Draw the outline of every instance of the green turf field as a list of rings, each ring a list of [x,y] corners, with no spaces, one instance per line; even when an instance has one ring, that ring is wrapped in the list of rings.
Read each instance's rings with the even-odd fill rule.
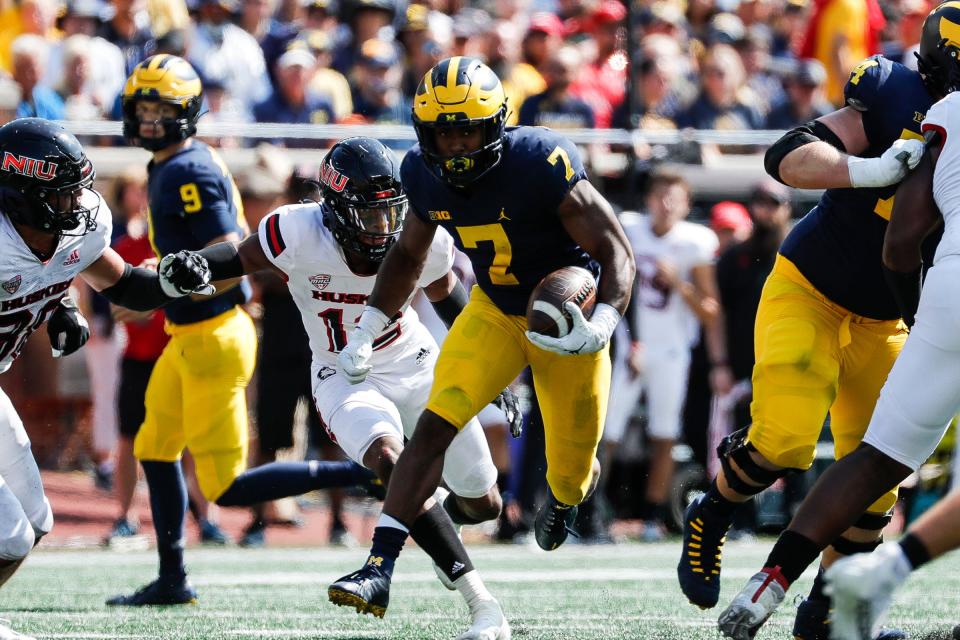
[[[122,553],[114,551],[46,551],[39,549],[1,593],[0,616],[11,619],[14,628],[44,638],[180,638],[237,639],[252,638],[427,639],[452,638],[467,627],[466,609],[457,595],[443,589],[421,551],[408,549],[399,564],[387,617],[383,621],[330,605],[326,599],[327,583],[360,565],[365,550],[295,549],[188,549],[187,558],[193,581],[200,594],[200,605],[161,609],[117,610],[103,606],[105,597],[140,586],[153,577],[156,561],[153,552]],[[703,612],[685,603],[674,580],[679,542],[662,544],[591,547],[568,545],[550,554],[525,546],[475,546],[470,549],[491,590],[502,602],[517,639],[590,640],[613,638],[683,639],[716,638],[715,620],[719,610]],[[931,565],[914,577],[899,599],[893,620],[919,637],[948,638],[950,628],[960,620],[960,555]],[[725,551],[723,605],[764,558],[770,541],[750,544],[730,543]],[[793,609],[791,597],[809,587],[809,573],[758,638],[789,638]]]

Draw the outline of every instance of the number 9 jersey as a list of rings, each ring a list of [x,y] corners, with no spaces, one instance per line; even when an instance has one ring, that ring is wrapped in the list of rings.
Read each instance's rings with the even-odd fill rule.
[[[546,128],[534,127],[507,128],[504,136],[502,159],[492,170],[463,189],[455,189],[440,180],[429,168],[418,144],[407,153],[401,166],[401,177],[413,213],[430,225],[440,225],[453,237],[457,247],[470,258],[480,289],[507,315],[525,315],[527,302],[534,287],[549,273],[565,266],[582,266],[599,276],[599,265],[567,235],[557,213],[559,204],[574,185],[587,176],[577,148],[565,138]]]

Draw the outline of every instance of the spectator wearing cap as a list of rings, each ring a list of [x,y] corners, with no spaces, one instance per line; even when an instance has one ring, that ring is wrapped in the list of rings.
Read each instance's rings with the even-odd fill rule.
[[[222,78],[227,92],[231,98],[238,100],[248,112],[253,106],[270,96],[271,87],[262,50],[254,37],[230,21],[234,8],[233,0],[199,0],[198,20],[191,33],[188,59],[201,76]]]
[[[3,28],[0,28],[0,66],[2,70],[12,72],[13,68],[12,51],[12,44],[15,39],[22,34],[32,34],[40,36],[49,42],[54,42],[62,37],[62,33],[56,28],[56,20],[59,7],[55,0],[21,0],[19,7],[15,4],[1,15]]]
[[[407,7],[404,21],[398,33],[398,39],[401,44],[404,55],[404,73],[402,83],[403,91],[408,95],[413,95],[417,87],[427,71],[433,67],[441,58],[441,50],[433,38],[429,21],[430,10],[427,6],[420,4],[411,4]]]
[[[705,42],[711,21],[719,10],[714,0],[688,0],[685,15],[687,33],[691,39],[695,39],[701,42]]]
[[[887,23],[878,0],[812,0],[812,8],[799,54],[800,58],[817,58],[827,70],[826,97],[831,103],[838,107],[844,104],[843,88],[854,67],[867,57],[880,52],[880,36]]]
[[[544,126],[554,129],[593,128],[595,124],[594,114],[589,105],[571,93],[570,89],[572,81],[582,69],[582,56],[574,47],[567,46],[562,48],[548,60],[545,68],[546,90],[542,93],[530,97],[524,102],[519,114],[519,124],[529,126]]]
[[[592,14],[590,31],[596,47],[596,57],[586,64],[574,84],[573,91],[591,106],[595,116],[596,126],[600,128],[610,128],[613,111],[624,101],[628,63],[625,51],[622,48],[622,31],[626,13],[624,5],[618,0],[602,0],[597,10]]]
[[[823,88],[826,78],[826,71],[817,59],[798,60],[794,71],[785,81],[786,96],[767,116],[765,128],[787,130],[830,113],[834,109],[823,97]]]
[[[507,100],[508,111],[507,125],[515,125],[519,120],[519,113],[528,97],[543,92],[546,88],[545,80],[541,74],[529,64],[520,61],[521,31],[514,21],[499,19],[485,35],[483,56],[489,66],[501,80]]]
[[[749,237],[742,242],[733,245],[720,255],[716,270],[721,303],[726,321],[727,354],[735,381],[751,379],[754,362],[754,322],[763,286],[773,266],[779,246],[789,229],[791,211],[789,188],[767,177],[753,189],[748,208],[753,225]],[[737,409],[735,425],[749,424],[749,409],[744,406]]]
[[[411,100],[403,95],[401,89],[402,71],[397,50],[392,42],[374,39],[363,43],[353,76],[352,89],[354,116],[363,122],[386,124],[411,124]]]
[[[21,100],[17,107],[16,113],[17,117],[39,117],[53,120],[64,119],[64,104],[59,95],[44,83],[44,74],[49,55],[49,44],[43,37],[35,34],[24,34],[17,37],[11,45],[14,81],[20,86]]]
[[[527,64],[534,70],[541,73],[548,59],[558,50],[562,43],[564,32],[563,22],[554,14],[546,12],[537,12],[532,15],[525,35],[521,44],[521,54],[523,62]]]
[[[154,52],[156,44],[154,37],[164,35],[172,29],[185,29],[189,23],[189,17],[184,0],[166,0],[159,2],[150,3],[151,13],[147,14],[137,8],[139,3],[135,0],[111,0],[111,9],[109,17],[101,24],[98,35],[119,48],[124,58],[124,79],[128,76],[139,63]]]
[[[316,64],[308,85],[308,92],[323,98],[329,102],[333,109],[335,120],[339,120],[348,116],[353,112],[353,105],[350,85],[346,77],[331,67],[332,53],[332,41],[330,35],[325,31],[317,29],[302,31],[296,40],[291,43],[290,48],[304,46],[316,58]]]
[[[316,62],[312,54],[304,48],[292,48],[283,54],[276,63],[277,86],[266,100],[256,105],[253,110],[254,117],[257,122],[275,122],[295,124],[327,124],[334,121],[333,109],[329,101],[310,92],[308,86]],[[316,146],[316,141],[310,140],[288,139],[276,142],[290,147],[301,146]]]
[[[676,3],[666,0],[660,0],[652,4],[647,12],[641,15],[641,23],[644,27],[644,35],[660,34],[665,35],[682,43],[686,42],[691,32],[688,27],[685,15],[681,9]]]
[[[65,66],[67,62],[66,40],[75,35],[82,35],[86,37],[86,46],[91,64],[86,71],[84,85],[80,90],[89,96],[98,108],[111,106],[121,91],[127,76],[123,53],[116,45],[97,35],[106,7],[100,0],[71,0],[67,5],[61,20],[61,27],[65,38],[51,45],[45,80],[51,87],[63,87],[65,80]]]
[[[749,103],[749,97],[742,94],[745,83],[745,73],[739,55],[731,46],[723,44],[715,44],[708,49],[701,70],[701,90],[699,96],[687,110],[678,117],[678,126],[699,129],[720,129],[727,130],[758,129],[762,127],[763,121],[755,106]]]
[[[360,53],[360,47],[371,39],[393,40],[394,36],[391,25],[396,16],[397,10],[396,0],[343,0],[340,15],[341,22],[349,27],[346,37],[334,47],[332,68],[349,77]]]
[[[722,254],[729,247],[745,240],[751,234],[752,224],[748,210],[742,204],[732,201],[721,201],[713,206],[710,211],[709,226],[717,236],[719,242],[718,254]]]

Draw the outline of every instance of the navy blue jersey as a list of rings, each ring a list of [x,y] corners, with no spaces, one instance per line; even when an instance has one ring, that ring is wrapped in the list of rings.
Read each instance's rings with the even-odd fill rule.
[[[882,246],[898,184],[882,188],[826,189],[817,205],[792,230],[781,247],[781,253],[792,261],[812,284],[833,302],[856,314],[874,319],[887,320],[899,318],[900,313],[882,273]],[[860,157],[878,157],[898,139],[922,138],[920,125],[927,110],[934,102],[924,86],[918,73],[879,55],[864,60],[851,74],[844,89],[847,104],[861,112],[863,124],[869,146]]]
[[[239,193],[230,173],[218,155],[204,143],[194,139],[191,145],[160,163],[150,162],[148,182],[150,240],[158,257],[185,249],[200,250],[214,239],[231,232],[245,236],[247,231]],[[167,305],[164,310],[168,319],[175,324],[187,324],[214,317],[247,300],[249,295],[249,286],[245,282],[218,295],[194,301],[186,296]]]
[[[599,267],[563,228],[557,212],[558,206],[571,188],[587,176],[578,151],[569,140],[548,129],[536,127],[507,128],[500,164],[464,191],[452,188],[438,178],[426,164],[418,145],[406,154],[401,167],[401,176],[413,213],[428,224],[439,224],[451,234],[457,247],[470,258],[480,289],[506,314],[525,315],[529,295],[544,276],[564,266],[582,266],[599,275]]]

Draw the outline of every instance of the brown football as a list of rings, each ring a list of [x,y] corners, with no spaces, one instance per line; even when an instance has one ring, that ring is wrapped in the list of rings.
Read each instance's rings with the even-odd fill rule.
[[[572,325],[570,314],[563,310],[564,302],[571,301],[578,305],[587,319],[591,316],[596,300],[596,284],[593,274],[586,269],[579,267],[564,267],[549,274],[540,281],[531,294],[528,303],[526,314],[529,331],[553,337],[564,337],[569,331]]]

